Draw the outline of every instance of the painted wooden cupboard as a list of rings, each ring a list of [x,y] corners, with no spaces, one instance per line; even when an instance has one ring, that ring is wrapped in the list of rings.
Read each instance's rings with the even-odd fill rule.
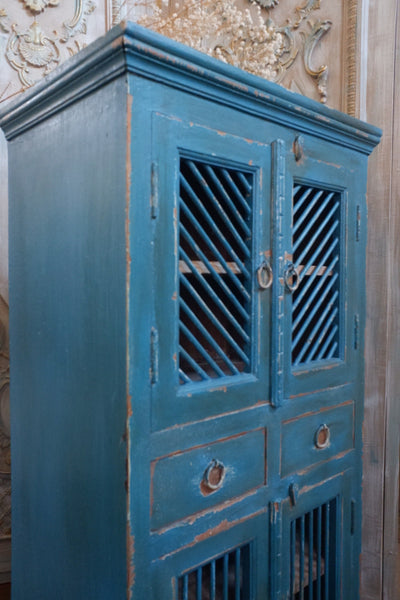
[[[366,217],[365,188],[368,155],[379,140],[379,130],[129,23],[113,30],[65,64],[2,113],[0,122],[9,141],[12,458],[13,472],[13,600],[124,599],[145,600],[355,600],[358,596],[360,539]]]

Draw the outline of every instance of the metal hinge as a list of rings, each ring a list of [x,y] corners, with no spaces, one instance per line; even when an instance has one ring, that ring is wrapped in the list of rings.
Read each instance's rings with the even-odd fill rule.
[[[351,501],[350,512],[350,531],[351,535],[353,535],[355,531],[355,518],[356,502],[353,498]]]
[[[356,210],[356,240],[357,242],[360,241],[361,233],[361,209],[360,205],[357,205]]]
[[[356,314],[354,316],[354,348],[356,351],[359,347],[359,316],[360,315]]]
[[[150,383],[154,384],[158,382],[158,361],[159,349],[158,330],[152,327],[150,335]]]
[[[158,163],[153,162],[151,166],[151,196],[150,200],[151,212],[151,218],[156,219],[158,215],[159,200],[158,197]]]

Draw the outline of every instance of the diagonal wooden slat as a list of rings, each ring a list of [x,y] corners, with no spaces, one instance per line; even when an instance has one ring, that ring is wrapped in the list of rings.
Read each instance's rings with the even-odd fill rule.
[[[181,385],[204,378],[204,371],[209,379],[237,375],[251,368],[251,347],[250,328],[252,279],[250,270],[252,247],[251,231],[253,174],[220,167],[193,159],[181,158],[179,218],[179,319],[180,341],[179,364]]]
[[[292,365],[298,365],[339,356],[339,329],[338,325],[340,305],[340,256],[341,250],[340,193],[298,184],[293,187],[293,261],[299,271],[300,281],[298,289],[294,292],[292,302]]]
[[[236,275],[234,275],[227,262],[223,256],[202,226],[195,218],[183,200],[181,203],[181,210],[191,223],[196,230],[197,233],[207,245],[208,249],[213,252],[214,256],[223,266],[228,276],[229,281],[245,296],[249,297],[247,290]],[[187,238],[192,240],[192,249],[201,257],[205,256],[200,247],[186,229],[184,229]],[[235,263],[246,280],[250,279],[249,273],[241,262],[233,257]],[[181,231],[184,226],[181,221],[180,227]],[[211,262],[206,259],[205,262]]]
[[[248,279],[249,273],[245,267],[242,259],[238,256],[236,252],[228,242],[206,210],[195,193],[182,174],[181,175],[181,180],[182,188],[187,194],[195,205],[199,212],[202,216],[210,229],[224,248],[233,261],[235,261],[241,271]],[[204,239],[210,244],[210,248],[212,248],[220,254],[216,249],[216,247],[202,225],[200,223],[193,215],[192,211],[188,210],[185,215],[188,217],[201,232]],[[181,205],[187,207],[183,194],[180,195]]]
[[[325,262],[332,253],[339,242],[336,238],[325,252],[316,268],[310,276],[306,278],[302,277],[300,285],[294,297],[293,304],[293,311],[297,310],[302,303],[305,295],[314,284],[317,279],[319,269]],[[328,273],[332,271],[339,259],[339,255],[335,255],[326,270]],[[306,272],[306,269],[303,270]]]
[[[297,240],[296,235],[299,229],[303,224],[303,223],[309,214],[313,209],[315,207],[323,193],[323,191],[319,191],[313,196],[310,202],[309,202],[299,218],[295,220],[293,227],[293,235]],[[324,204],[320,205],[321,211],[329,202],[329,197]],[[308,221],[308,224],[312,225],[317,215],[313,215],[313,219]],[[306,232],[307,234],[307,227]]]
[[[180,255],[191,272],[206,292],[217,305],[224,315],[231,321],[233,326],[239,333],[243,337],[248,341],[249,339],[247,335],[237,320],[218,294],[213,289],[205,278],[201,276],[186,253],[180,248]],[[230,289],[225,287],[224,282],[221,282],[221,287],[225,290],[226,295],[238,311],[246,323],[250,320],[250,315],[238,301]],[[211,268],[210,273],[213,274],[213,269]],[[181,280],[187,282],[187,279]]]
[[[299,330],[294,338],[292,342],[292,351],[294,350],[304,334],[307,328],[318,311],[324,303],[332,298],[332,294],[329,294],[337,279],[337,273],[334,277],[328,278],[328,284],[323,291],[322,294],[318,295],[317,301],[310,305],[311,310],[308,312],[308,316],[300,321],[301,326]]]
[[[227,169],[222,168],[221,173],[226,181],[234,196],[248,215],[250,215],[251,211],[251,207],[249,205],[247,201],[243,196]]]
[[[242,230],[244,235],[247,237],[251,237],[251,231],[249,226],[245,219],[232,200],[226,190],[221,180],[217,177],[216,170],[209,165],[205,165],[205,170],[214,185],[218,191],[227,208],[229,211],[228,219],[233,219]]]
[[[330,220],[334,215],[337,211],[338,205],[333,206],[320,225],[315,233],[313,233],[305,247],[295,261],[299,264],[304,264],[304,260],[305,256],[309,253],[310,249],[315,245],[316,241],[323,231],[326,225],[328,225]],[[335,219],[335,221],[329,230],[331,236],[339,224],[339,221]]]
[[[337,306],[332,306],[333,302],[332,301],[325,309],[323,313],[309,335],[309,340],[304,345],[295,362],[297,365],[305,355],[305,362],[311,361],[318,350],[318,348],[329,332],[331,327],[336,318],[337,318],[338,310]],[[338,296],[337,292],[333,300]]]
[[[182,321],[180,321],[180,329],[184,335],[193,345],[204,359],[219,376],[224,376],[225,374],[212,358],[204,347],[198,340],[194,335]],[[184,343],[181,338],[181,345],[183,346]]]
[[[196,326],[200,332],[207,340],[210,345],[216,352],[229,368],[232,372],[232,374],[237,374],[239,371],[220,347],[215,340],[210,334],[207,329],[196,315],[182,299],[180,299],[181,306],[185,312],[191,320]],[[224,333],[226,333],[226,339],[230,340],[231,336],[224,330]],[[214,323],[213,316],[211,312],[210,319]],[[220,374],[222,376],[225,374],[221,371]],[[221,329],[225,329],[222,326],[221,325]]]
[[[293,207],[293,216],[295,216],[296,212],[301,209],[301,208],[310,195],[314,190],[314,188],[303,188],[303,186],[295,186],[293,190],[293,197],[295,201],[294,200]],[[297,199],[295,198],[297,194],[300,189],[302,189],[302,195]]]
[[[338,277],[338,273],[334,273],[330,275],[328,269],[319,279],[313,289],[311,295],[307,296],[303,304],[298,307],[301,308],[293,322],[293,334],[300,325],[302,329],[306,327],[325,298],[327,293],[330,291],[337,281]],[[301,334],[297,333],[293,340],[293,345],[295,345],[297,339]]]
[[[229,231],[235,240],[241,251],[246,257],[250,257],[250,251],[248,247],[241,236],[234,227],[231,217],[228,215],[218,199],[212,191],[207,181],[193,161],[186,161],[194,178],[201,186],[202,191],[205,192],[206,198],[209,202],[210,208],[214,208],[217,214],[222,218],[225,229],[226,227],[226,232],[224,232],[224,238]],[[212,177],[213,174],[216,180],[216,178],[210,166],[204,166],[206,173]],[[246,236],[250,233],[247,226]]]
[[[248,180],[244,175],[244,174],[239,171],[237,172],[236,173],[237,179],[239,180],[245,189],[247,194],[248,194],[249,196],[252,191],[252,187]]]

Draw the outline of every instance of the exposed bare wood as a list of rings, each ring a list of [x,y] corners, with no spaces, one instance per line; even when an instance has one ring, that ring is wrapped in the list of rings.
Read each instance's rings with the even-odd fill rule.
[[[389,289],[391,247],[390,234],[394,225],[390,223],[393,108],[394,92],[394,57],[396,0],[391,0],[386,4],[384,14],[380,3],[373,1],[364,4],[364,9],[369,11],[368,18],[363,21],[369,23],[368,36],[368,54],[363,54],[362,59],[368,63],[360,66],[366,68],[369,76],[366,82],[366,114],[361,116],[382,127],[384,134],[381,145],[374,153],[370,162],[368,194],[369,222],[367,260],[367,292],[366,364],[365,415],[364,427],[363,538],[361,580],[361,599],[366,600],[375,600],[382,598],[383,562],[383,544],[385,437],[387,381],[387,365],[390,358],[390,351],[387,344],[388,328],[387,316],[391,301]],[[392,600],[396,595],[388,595]]]
[[[398,202],[400,195],[400,167],[398,159],[400,148],[400,110],[396,95],[400,79],[400,26],[399,9],[397,5],[397,25],[395,42],[394,102],[391,175],[391,195],[389,211],[390,217],[389,241],[390,245],[389,278],[388,335],[388,348],[386,410],[385,470],[384,523],[383,552],[383,599],[390,600],[400,595],[400,559],[398,537],[399,492],[399,451],[400,405],[399,401],[400,375],[398,367],[398,358],[400,354],[400,338],[399,333],[400,311],[400,294],[399,271],[400,249],[399,233],[400,225],[400,207]]]

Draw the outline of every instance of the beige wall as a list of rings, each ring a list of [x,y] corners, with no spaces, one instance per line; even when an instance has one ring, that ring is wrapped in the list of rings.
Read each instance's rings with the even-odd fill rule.
[[[400,132],[400,109],[394,100],[400,91],[398,0],[318,0],[270,0],[271,8],[263,14],[272,19],[276,29],[286,26],[285,41],[291,51],[282,54],[280,76],[282,85],[318,100],[325,100],[329,106],[363,118],[384,129],[383,141],[371,158],[368,190],[369,224],[367,299],[368,307],[366,341],[366,415],[364,429],[364,478],[363,491],[364,513],[361,587],[363,600],[394,600],[400,596],[395,575],[400,569],[398,561],[397,529],[400,402],[397,397],[400,384],[397,364],[400,354],[399,331],[400,295],[399,291],[400,169],[398,161]],[[8,98],[42,77],[57,64],[103,33],[122,18],[136,18],[144,11],[134,6],[134,1],[112,0],[22,0],[12,3],[8,0],[0,0],[0,102],[6,102]],[[6,143],[0,133],[0,295],[8,299],[7,247],[7,200]],[[42,56],[37,67],[29,65],[26,46],[34,56]],[[43,168],[51,168],[51,157],[43,157]],[[247,0],[238,0],[243,8],[248,6]],[[35,32],[31,28],[36,16]],[[21,40],[28,42],[22,50]],[[2,513],[0,492],[0,524]]]

